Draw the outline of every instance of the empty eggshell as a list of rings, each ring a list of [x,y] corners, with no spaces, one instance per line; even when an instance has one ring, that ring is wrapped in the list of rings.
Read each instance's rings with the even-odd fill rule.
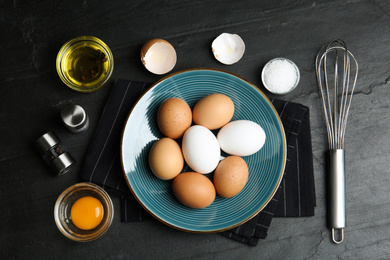
[[[212,46],[212,51],[216,59],[220,62],[224,64],[229,65],[233,64],[239,61],[242,57],[245,51],[245,45],[243,41],[239,35],[235,34],[226,33],[222,33],[213,41]]]
[[[152,39],[144,44],[141,50],[141,60],[146,69],[155,74],[159,75],[167,73],[172,70],[176,63],[177,58],[175,49],[170,43],[165,40],[161,39]]]

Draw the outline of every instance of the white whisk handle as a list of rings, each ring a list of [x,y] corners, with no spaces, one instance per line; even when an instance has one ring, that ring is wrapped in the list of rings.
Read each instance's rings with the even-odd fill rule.
[[[328,193],[329,210],[328,215],[328,224],[332,231],[332,241],[338,244],[342,242],[344,238],[344,229],[346,226],[345,199],[345,178],[344,149],[331,149],[330,152],[329,164]],[[337,239],[335,233],[335,232],[336,230],[341,231]]]

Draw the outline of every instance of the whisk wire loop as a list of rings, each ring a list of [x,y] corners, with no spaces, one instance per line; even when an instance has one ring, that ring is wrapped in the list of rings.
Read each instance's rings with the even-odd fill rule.
[[[318,54],[316,58],[316,69],[317,81],[320,91],[324,112],[326,124],[329,146],[330,149],[343,149],[344,145],[345,133],[349,111],[352,100],[353,93],[355,88],[358,74],[358,64],[354,56],[347,48],[344,42],[340,40],[335,40],[323,46]],[[351,67],[352,66],[353,70],[351,73]]]

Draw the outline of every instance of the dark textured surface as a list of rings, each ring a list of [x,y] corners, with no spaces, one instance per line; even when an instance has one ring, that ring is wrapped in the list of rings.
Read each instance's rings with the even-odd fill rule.
[[[143,1],[0,1],[0,58],[1,62],[0,79],[0,243],[1,259],[175,259],[179,258],[228,259],[389,259],[390,255],[389,139],[389,115],[390,5],[387,1]],[[173,72],[198,67],[220,68],[240,75],[264,90],[260,78],[261,67],[270,59],[279,56],[293,60],[301,70],[301,80],[297,89],[281,98],[308,106],[311,111],[312,136],[317,203],[315,217],[307,218],[274,219],[267,238],[256,247],[249,247],[217,234],[191,234],[175,230],[155,221],[136,223],[121,223],[117,213],[110,229],[102,238],[90,243],[76,243],[66,238],[58,231],[53,218],[54,204],[59,194],[70,185],[79,181],[78,174],[86,151],[103,109],[113,82],[117,78],[153,82],[161,78],[146,71],[140,62],[139,53],[142,44],[152,38],[165,38],[177,48],[178,60]],[[326,222],[325,152],[327,148],[325,126],[318,94],[314,69],[315,54],[323,44],[335,38],[342,38],[358,60],[360,66],[359,77],[348,123],[345,147],[346,151],[347,228],[345,232],[345,241],[339,245],[332,244]],[[69,39],[80,35],[94,35],[109,45],[115,57],[115,67],[111,83],[95,93],[83,94],[69,89],[60,80],[55,69],[55,58],[60,47]],[[54,130],[78,162],[77,166],[65,176],[55,178],[33,148],[32,143],[48,129]],[[213,58],[210,45],[213,39],[222,32],[238,33],[246,43],[246,52],[241,61],[231,66],[222,65]],[[91,124],[87,132],[77,135],[71,134],[61,125],[59,111],[71,101],[82,105],[90,117]],[[115,210],[119,211],[119,202],[114,200]]]

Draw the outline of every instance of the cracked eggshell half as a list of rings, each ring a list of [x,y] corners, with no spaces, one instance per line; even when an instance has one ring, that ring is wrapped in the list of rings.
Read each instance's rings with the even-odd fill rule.
[[[172,70],[176,64],[177,58],[176,52],[174,48],[168,41],[161,39],[152,39],[145,43],[142,48],[140,54],[142,62],[146,69],[155,74],[160,75],[165,74]]]
[[[216,59],[220,62],[227,65],[231,65],[239,61],[242,57],[245,51],[245,45],[243,41],[239,35],[227,33],[223,33],[217,37],[212,43],[212,51]]]

